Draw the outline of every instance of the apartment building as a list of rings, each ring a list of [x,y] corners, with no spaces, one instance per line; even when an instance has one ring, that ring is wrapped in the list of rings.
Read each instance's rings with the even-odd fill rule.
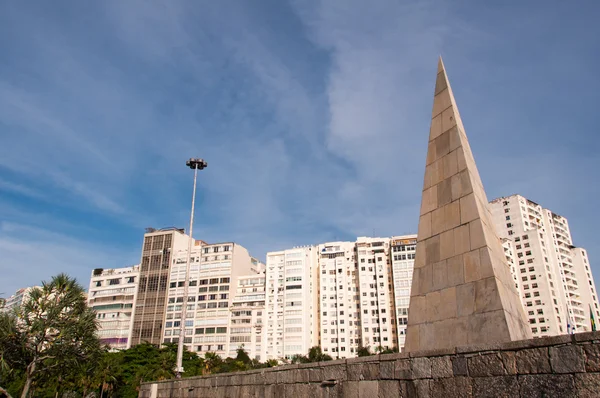
[[[596,318],[600,317],[598,298],[586,251],[573,245],[567,219],[520,195],[514,195],[496,199],[490,202],[490,207],[496,228],[501,238],[511,242],[514,267],[511,267],[534,337],[539,337],[591,330],[590,321],[590,307]]]
[[[135,302],[131,346],[145,342],[157,345],[161,344],[164,332],[163,326],[165,318],[165,313],[169,288],[169,279],[173,253],[187,249],[190,237],[184,233],[184,229],[172,228],[157,229],[149,228],[144,236],[140,263],[138,292]]]
[[[265,301],[266,310],[264,321],[267,332],[263,332],[262,357],[266,359],[289,359],[295,355],[305,355],[310,348],[319,344],[318,330],[319,332],[318,276],[317,249],[313,246],[308,246],[267,253],[265,281],[266,296]]]
[[[362,347],[370,347],[371,351],[377,351],[381,349],[390,349],[397,347],[396,328],[396,319],[394,305],[394,292],[392,266],[390,258],[390,238],[375,238],[359,237],[356,242],[359,290],[360,294],[360,319],[362,330]]]
[[[320,315],[319,319],[320,343],[323,352],[335,358],[340,358],[356,356],[356,352],[362,344],[361,333],[358,273],[356,258],[356,245],[352,242],[331,242],[317,246],[318,252],[318,265],[319,287],[317,293],[319,297]]]
[[[198,240],[193,243],[190,261],[189,287],[187,299],[184,298],[184,287],[188,253],[187,248],[173,251],[171,270],[167,287],[167,302],[164,321],[164,333],[162,341],[166,343],[179,341],[182,316],[182,311],[186,311],[184,343],[188,350],[196,352],[201,355],[208,351],[214,352],[223,357],[235,356],[235,350],[240,346],[252,342],[252,335],[239,333],[241,328],[235,327],[232,332],[230,325],[231,312],[239,278],[252,274],[258,275],[264,267],[258,260],[250,256],[245,248],[233,242],[217,243],[211,244]]]
[[[3,300],[3,304],[0,308],[0,311],[8,312],[14,310],[18,308],[28,299],[30,291],[35,288],[42,288],[39,286],[35,286],[31,287],[19,288],[16,292],[9,297]]]
[[[394,305],[395,309],[397,345],[400,352],[402,352],[405,342],[408,319],[408,309],[409,307],[415,255],[417,239],[417,235],[405,235],[390,238],[390,254],[392,265],[392,269],[394,292]]]
[[[230,341],[229,356],[235,357],[237,348],[243,347],[250,357],[264,362],[263,339],[263,323],[265,307],[265,277],[263,269],[262,273],[243,276],[238,277],[237,286],[230,311],[230,318],[229,322],[230,332]]]
[[[97,313],[98,329],[97,333],[102,343],[108,345],[112,350],[128,349],[131,345],[131,340],[133,313],[137,295],[139,280],[139,265],[129,267],[112,269],[103,269],[99,268],[92,271],[88,293],[88,305]]]

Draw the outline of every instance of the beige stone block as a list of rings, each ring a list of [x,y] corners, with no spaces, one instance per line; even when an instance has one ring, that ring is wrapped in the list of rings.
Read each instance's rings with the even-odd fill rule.
[[[451,202],[452,198],[451,183],[451,179],[445,179],[436,185],[437,189],[437,207],[441,207]]]
[[[455,246],[454,237],[454,230],[448,230],[440,234],[440,259],[445,260],[454,256],[455,254],[454,250]]]
[[[438,137],[438,136],[442,134],[443,130],[442,129],[441,119],[442,115],[441,114],[431,119],[430,133],[429,140],[431,141]]]
[[[438,208],[431,213],[432,225],[432,235],[436,235],[442,232],[445,228],[445,210],[442,206],[441,208]]]
[[[442,259],[442,261],[432,264],[432,290],[440,290],[446,288],[448,285],[448,271],[446,261]]]
[[[449,286],[456,286],[464,283],[464,274],[463,255],[457,255],[447,260],[447,277]]]
[[[460,214],[460,204],[458,200],[448,204],[444,206],[445,224],[445,229],[450,229],[458,227],[461,223]]]
[[[441,319],[455,318],[457,315],[457,298],[456,287],[452,286],[447,288],[440,291],[440,313]]]
[[[454,175],[458,172],[458,167],[457,160],[456,151],[453,151],[444,156],[441,160],[443,161],[443,173],[444,171],[443,178],[445,179],[449,178]]]
[[[506,314],[501,310],[479,314],[474,314],[469,317],[468,332],[468,344],[497,343],[510,341],[510,334],[508,330],[508,326],[506,320]]]
[[[454,106],[452,106],[443,111],[441,115],[442,117],[442,131],[445,132],[454,127],[458,124],[457,123]]]
[[[474,250],[483,247],[487,245],[485,233],[483,229],[483,225],[480,219],[469,222],[470,231],[471,249]]]
[[[431,186],[433,186],[440,183],[443,179],[443,163],[442,161],[438,159],[438,160],[433,163],[432,162],[431,179]]]
[[[422,238],[421,236],[420,229],[419,232],[418,236],[419,240],[416,246],[415,255],[414,268],[419,268],[425,265],[426,261],[427,261],[426,256],[426,246],[425,239],[427,238]],[[426,216],[428,216],[426,215],[422,217],[421,218],[421,219]]]
[[[441,72],[443,73],[438,73],[436,80],[435,91],[435,95],[439,94],[442,91],[448,87],[446,78],[445,73]]]
[[[452,102],[450,97],[450,93],[448,89],[444,89],[438,94],[434,97],[434,102],[432,112],[432,118],[436,116],[446,109],[452,105]]]
[[[472,193],[460,198],[460,204],[461,224],[465,224],[470,222],[479,218],[479,212],[474,193]],[[425,201],[425,198],[422,199]]]
[[[474,313],[483,313],[502,309],[502,304],[498,287],[498,280],[494,277],[489,277],[491,278],[481,279],[474,282],[475,288],[475,304]]]
[[[425,190],[431,187],[431,176],[432,170],[431,166],[426,166],[424,175],[423,180],[423,190]]]
[[[440,306],[440,296],[441,296],[439,291],[435,291],[427,293],[426,298],[426,303],[427,307],[426,309],[427,313],[426,318],[428,322],[436,321],[442,319],[442,316]]]
[[[475,290],[474,283],[472,282],[456,286],[456,309],[458,317],[468,316],[473,314],[475,306]]]
[[[411,284],[411,290],[410,292],[411,296],[418,296],[422,294],[420,290],[420,283],[421,273],[420,268],[415,267],[413,270],[413,278]]]
[[[430,165],[432,163],[437,160],[436,147],[435,141],[430,141],[428,145],[428,149],[426,157],[426,165]]]
[[[422,323],[426,321],[427,311],[427,304],[425,296],[416,296],[412,295],[410,300],[409,313],[408,319],[409,325]]]
[[[430,212],[438,207],[437,192],[438,191],[436,186],[435,186],[428,189],[424,190],[422,195],[421,210],[420,215]]]
[[[432,291],[432,270],[433,264],[427,264],[420,268],[419,277],[419,291],[422,295]]]
[[[461,254],[470,251],[470,244],[469,225],[465,224],[454,229],[454,240],[455,248],[454,250],[455,254]]]
[[[424,324],[419,324],[419,338],[420,348],[424,350],[428,347],[432,347],[435,343],[435,339],[434,330],[433,324],[429,323]]]
[[[452,152],[456,150],[457,149],[462,147],[462,143],[461,136],[457,127],[457,125],[446,132],[449,136],[450,147],[449,148],[450,152]]]
[[[406,334],[405,345],[405,351],[415,351],[419,350],[420,345],[419,336],[419,324],[409,324],[407,328]]]
[[[495,275],[492,259],[494,257],[491,251],[488,247],[483,247],[479,249],[480,257],[480,272],[482,278],[486,278],[491,277]],[[508,268],[507,263],[505,268]]]
[[[450,152],[450,135],[446,133],[442,133],[440,136],[435,139],[436,149],[436,154],[438,158],[438,159],[442,157]]]
[[[474,250],[463,254],[464,272],[465,282],[470,282],[475,281],[481,279],[480,270],[480,263],[479,250]]]
[[[459,148],[455,151],[457,151],[457,164],[458,170],[459,172],[463,170],[467,169],[467,163],[464,151],[464,148]],[[431,149],[431,144],[430,142],[428,154],[428,158],[426,159],[429,159],[429,152]]]
[[[473,192],[470,179],[468,170],[465,169],[461,172],[452,176],[451,178],[452,200],[457,200]]]
[[[432,226],[431,222],[431,218],[432,212],[424,214],[420,217],[418,228],[418,238],[421,240],[427,239],[431,236]]]

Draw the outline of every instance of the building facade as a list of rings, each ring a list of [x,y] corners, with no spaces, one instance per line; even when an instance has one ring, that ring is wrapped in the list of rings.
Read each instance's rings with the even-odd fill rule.
[[[505,254],[512,253],[514,267],[511,267],[533,335],[537,337],[587,331],[591,330],[590,319],[590,308],[596,320],[600,315],[597,293],[585,249],[574,246],[570,232],[567,219],[520,195],[513,195],[492,200],[490,204],[495,226],[501,238],[510,242],[510,251],[505,244]]]
[[[133,313],[137,295],[139,280],[139,265],[130,267],[111,269],[95,269],[92,273],[88,293],[88,304],[96,313],[98,324],[98,335],[102,343],[115,350],[126,349],[131,346],[131,336],[133,324]]]
[[[259,261],[249,255],[248,251],[242,246],[232,242],[209,244],[198,239],[193,245],[190,261],[189,287],[186,301],[184,297],[184,286],[187,261],[187,248],[174,251],[168,283],[167,303],[165,313],[163,343],[179,343],[182,318],[182,311],[186,310],[185,331],[184,343],[188,350],[202,355],[206,352],[214,352],[223,357],[234,356],[238,347],[245,346],[251,342],[256,343],[247,333],[241,334],[241,327],[232,328],[230,324],[231,312],[238,285],[239,278],[251,274],[258,275],[264,267]]]
[[[390,241],[390,256],[392,265],[392,269],[394,292],[394,301],[396,324],[397,345],[400,352],[403,351],[406,335],[406,330],[408,322],[408,309],[409,307],[415,255],[417,239],[417,235],[406,235],[400,236],[392,237]]]
[[[266,286],[264,322],[266,330],[263,334],[263,342],[262,347],[264,359],[289,359],[296,355],[305,355],[310,348],[319,344],[319,332],[318,278],[317,249],[313,246],[309,246],[280,251],[267,253],[265,277]]]
[[[360,308],[358,274],[356,258],[356,245],[352,242],[330,242],[318,246],[318,275],[319,279],[318,302],[320,308],[319,319],[319,338],[322,351],[334,358],[351,357],[356,355],[358,348],[362,345],[360,317]]]
[[[242,276],[238,278],[232,305],[230,308],[230,319],[229,323],[230,331],[230,346],[229,353],[231,357],[235,356],[237,348],[243,347],[251,358],[264,362],[263,339],[263,324],[265,308],[265,276],[264,271],[260,273]]]
[[[173,253],[187,249],[190,237],[184,233],[184,229],[170,228],[156,230],[151,228],[145,233],[143,243],[140,263],[138,292],[135,303],[131,345],[135,345],[146,342],[157,345],[161,344],[164,332],[163,326],[169,289],[169,279]]]
[[[39,286],[35,286],[31,287],[27,287],[18,289],[14,294],[7,298],[3,300],[3,304],[0,308],[0,311],[8,312],[17,309],[28,299],[30,291],[35,288],[42,288]]]

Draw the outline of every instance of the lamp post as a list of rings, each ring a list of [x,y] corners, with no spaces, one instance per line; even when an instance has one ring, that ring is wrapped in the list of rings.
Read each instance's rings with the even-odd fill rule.
[[[207,167],[207,162],[202,159],[196,158],[190,158],[186,163],[187,166],[194,170],[194,179],[189,231],[189,238],[187,256],[185,277],[183,299],[181,316],[180,333],[178,343],[176,370],[176,377],[181,379],[181,375],[184,371],[182,364],[185,335],[187,312],[189,283],[190,263],[191,253],[193,240],[192,236],[193,230],[194,212],[195,206],[196,188],[197,174],[198,170],[202,170]]]

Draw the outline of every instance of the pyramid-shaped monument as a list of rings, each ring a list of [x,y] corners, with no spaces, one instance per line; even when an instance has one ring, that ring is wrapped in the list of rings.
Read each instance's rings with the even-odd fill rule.
[[[531,338],[529,326],[499,238],[493,224],[488,202],[443,64],[440,57],[435,89],[418,232],[405,350],[412,351],[448,348],[481,343],[494,343]]]

